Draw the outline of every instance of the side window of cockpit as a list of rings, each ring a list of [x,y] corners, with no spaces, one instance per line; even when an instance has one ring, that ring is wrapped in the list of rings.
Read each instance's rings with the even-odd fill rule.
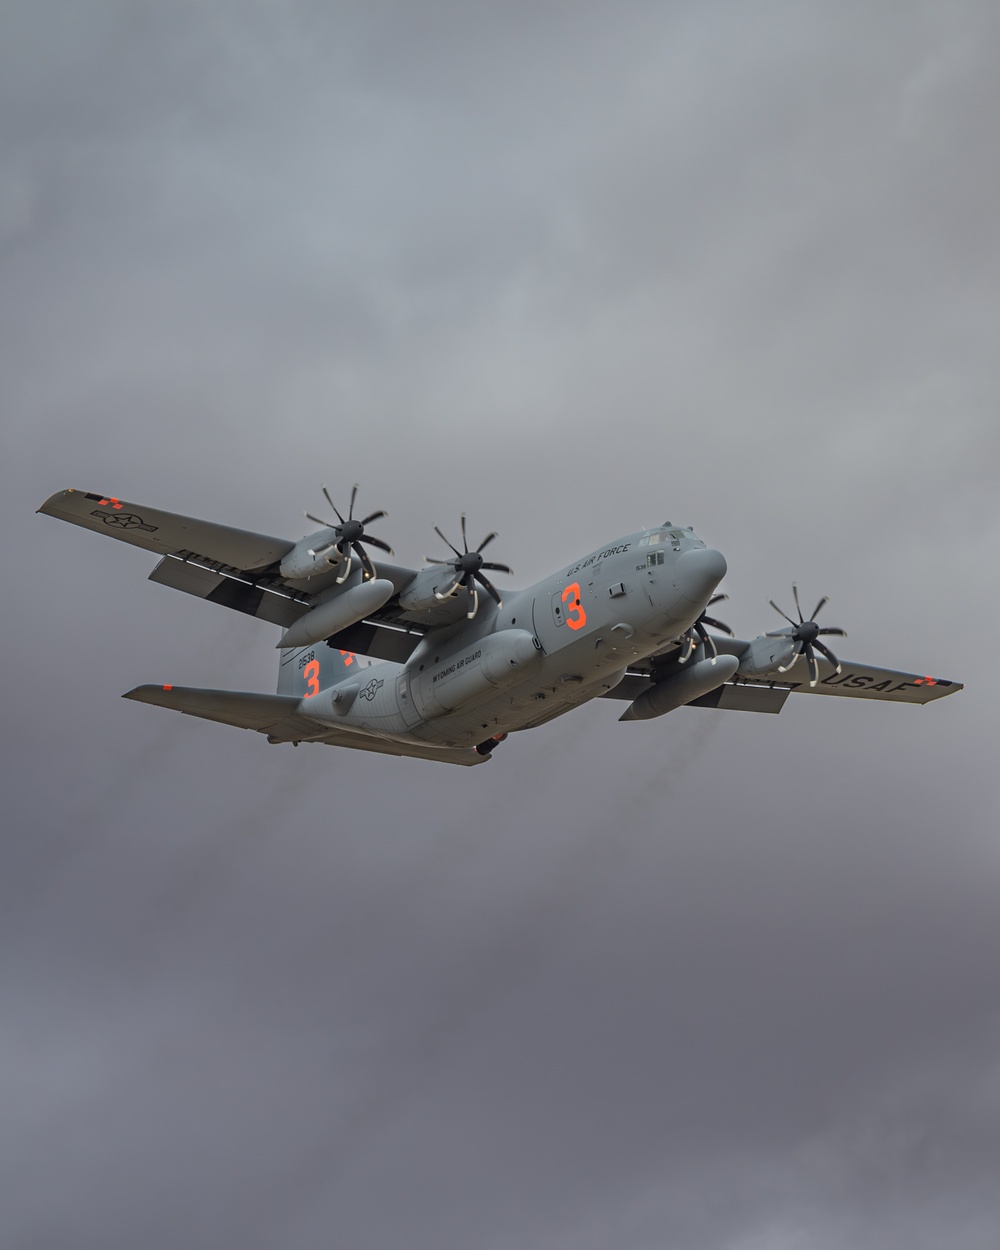
[[[665,553],[661,550],[647,553],[647,566],[652,567],[664,564],[665,560]]]

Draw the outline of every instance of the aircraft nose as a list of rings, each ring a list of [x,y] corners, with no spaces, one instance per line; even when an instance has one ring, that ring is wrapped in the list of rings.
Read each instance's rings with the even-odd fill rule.
[[[681,596],[693,604],[703,604],[725,575],[727,570],[727,562],[720,551],[708,547],[684,551],[677,557],[674,567],[675,584]]]

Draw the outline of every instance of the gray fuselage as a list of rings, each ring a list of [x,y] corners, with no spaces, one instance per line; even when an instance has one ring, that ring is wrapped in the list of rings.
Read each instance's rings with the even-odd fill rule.
[[[667,527],[631,534],[598,550],[529,588],[505,594],[503,606],[479,611],[476,618],[426,633],[406,664],[377,661],[362,669],[348,657],[335,673],[324,663],[323,686],[304,693],[300,712],[322,724],[336,724],[379,737],[454,747],[471,746],[493,737],[543,723],[616,687],[630,664],[654,653],[686,631],[698,617],[727,570],[723,555],[707,547],[690,529]],[[302,669],[306,649],[287,658]]]

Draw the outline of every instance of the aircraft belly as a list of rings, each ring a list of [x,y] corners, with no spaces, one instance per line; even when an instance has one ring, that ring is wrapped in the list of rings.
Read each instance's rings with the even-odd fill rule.
[[[566,682],[559,680],[554,665],[548,673],[539,674],[537,679],[484,700],[477,704],[434,719],[412,729],[413,736],[425,741],[445,745],[473,745],[495,734],[512,732],[541,724],[605,694],[619,683],[625,674],[625,668],[620,666],[615,670],[591,675],[588,681]]]

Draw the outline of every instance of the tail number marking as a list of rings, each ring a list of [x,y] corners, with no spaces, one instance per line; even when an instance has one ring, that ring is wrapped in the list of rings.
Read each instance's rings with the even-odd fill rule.
[[[303,677],[307,683],[307,691],[304,697],[307,698],[312,697],[318,694],[320,690],[319,675],[320,669],[319,660],[313,659],[307,664],[303,670]]]

